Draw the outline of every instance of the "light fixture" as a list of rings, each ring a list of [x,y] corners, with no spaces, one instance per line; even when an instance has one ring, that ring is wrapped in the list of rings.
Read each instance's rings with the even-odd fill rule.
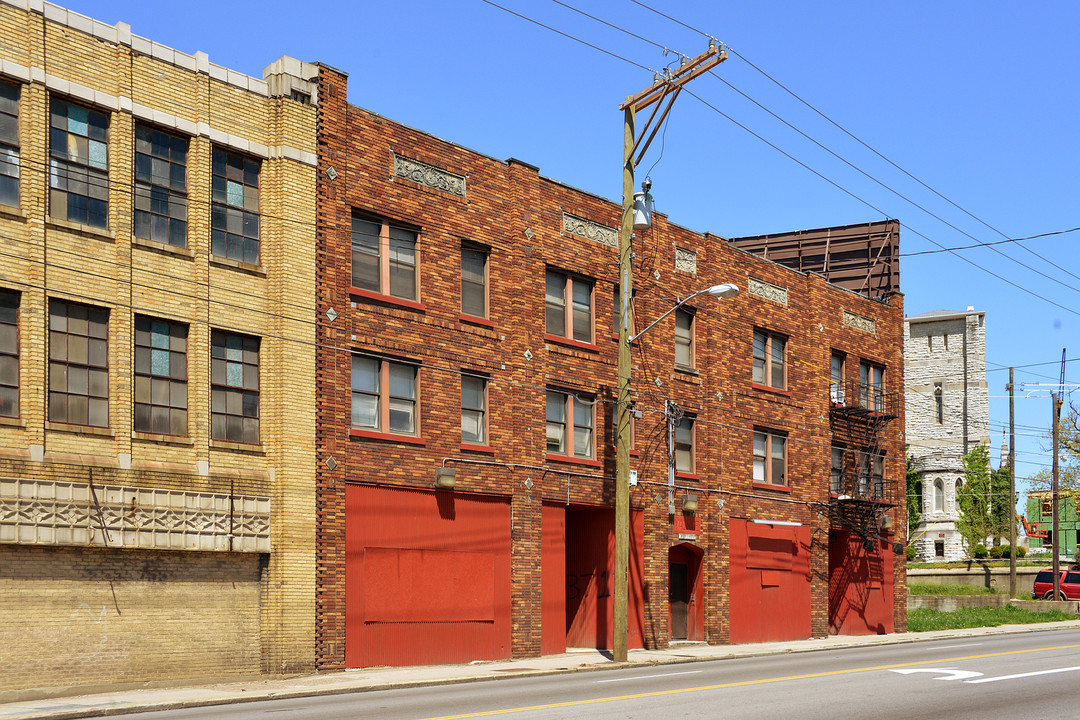
[[[456,468],[440,467],[436,469],[435,478],[436,487],[446,489],[454,489],[456,480]]]
[[[688,492],[684,494],[682,501],[682,508],[684,513],[691,514],[695,513],[698,508],[698,496]]]
[[[876,549],[877,543],[873,538],[867,537],[863,541],[863,549],[867,552],[872,552]]]
[[[739,292],[739,288],[734,283],[723,283],[725,284],[714,285],[706,290],[707,294],[725,299],[733,297]]]

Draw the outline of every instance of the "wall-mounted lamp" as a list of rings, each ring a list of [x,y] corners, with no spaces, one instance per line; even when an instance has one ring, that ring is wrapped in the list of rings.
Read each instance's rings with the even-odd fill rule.
[[[435,478],[435,483],[436,487],[446,489],[454,489],[456,480],[456,469],[448,467],[440,467],[436,469]]]
[[[880,529],[887,532],[891,531],[893,523],[891,517],[887,515],[883,515],[880,520],[879,525]]]
[[[698,496],[688,492],[684,494],[682,501],[682,508],[684,513],[690,514],[695,513],[698,509]]]
[[[863,547],[866,552],[873,552],[877,547],[877,542],[873,538],[867,537],[863,541]]]

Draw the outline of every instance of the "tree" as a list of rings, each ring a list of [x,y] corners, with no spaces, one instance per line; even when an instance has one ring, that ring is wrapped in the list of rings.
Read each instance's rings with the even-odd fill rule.
[[[1014,510],[1009,491],[1009,473],[1008,466],[995,470],[991,469],[988,444],[982,443],[973,449],[964,456],[965,481],[957,496],[960,512],[958,529],[969,552],[973,553],[975,548],[989,538],[996,546],[1001,536],[1009,536],[1009,523],[1013,521]]]
[[[922,503],[922,473],[916,470],[912,458],[908,457],[906,463],[906,496],[908,527],[908,536],[909,540],[917,531],[920,522]]]
[[[1059,491],[1060,495],[1080,493],[1080,411],[1075,404],[1070,403],[1068,413],[1059,419]],[[1032,491],[1051,491],[1052,468],[1043,468],[1029,478]],[[1047,433],[1048,440],[1052,437],[1051,433]]]

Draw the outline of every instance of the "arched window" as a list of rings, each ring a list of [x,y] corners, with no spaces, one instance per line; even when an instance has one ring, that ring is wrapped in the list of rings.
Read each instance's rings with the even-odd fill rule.
[[[953,499],[953,506],[958,512],[960,508],[960,497],[962,489],[963,482],[963,478],[958,478],[955,483]]]
[[[944,507],[945,501],[944,494],[944,483],[939,479],[934,482],[933,508],[934,512],[944,512]]]

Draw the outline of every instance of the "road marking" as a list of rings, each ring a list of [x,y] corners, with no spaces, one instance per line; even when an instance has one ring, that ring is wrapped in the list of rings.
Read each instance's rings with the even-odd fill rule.
[[[1067,672],[1080,671],[1080,666],[1074,667],[1062,668],[1018,674],[974,680],[966,680],[965,682],[973,684],[999,681],[1032,677],[1042,675],[1054,674]]]
[[[489,717],[500,715],[590,705],[611,702],[631,700],[737,687],[742,687],[805,679],[844,675],[865,672],[888,670],[925,664],[925,659],[920,661],[806,674],[735,682],[712,685],[590,699],[502,709],[433,717],[423,720],[463,720],[468,718]],[[1080,648],[1080,644],[999,652],[951,658],[938,661],[946,663],[1022,654]]]
[[[980,646],[984,643],[971,643],[969,644],[965,644],[946,646],[937,646],[932,649],[938,650],[951,649],[959,648]]]
[[[978,677],[982,677],[983,673],[974,671],[961,670],[954,668],[917,668],[913,669],[893,669],[889,671],[902,674],[925,673],[940,673],[945,675],[932,679],[939,680],[954,680]]]
[[[596,684],[641,680],[664,677],[702,673],[702,670],[696,670],[692,671],[658,674],[626,678],[620,678],[596,681]]]

